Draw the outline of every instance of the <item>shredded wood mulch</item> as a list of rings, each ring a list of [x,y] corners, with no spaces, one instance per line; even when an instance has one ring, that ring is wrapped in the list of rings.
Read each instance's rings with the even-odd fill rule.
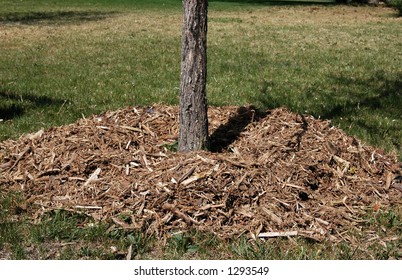
[[[178,107],[157,105],[153,107],[132,107],[80,120],[73,124],[23,136],[17,141],[10,140],[0,143],[0,184],[3,189],[22,191],[27,199],[27,207],[38,220],[45,212],[57,209],[85,213],[97,220],[112,221],[118,228],[143,230],[150,234],[165,235],[194,228],[214,233],[225,238],[247,234],[255,237],[292,236],[296,235],[319,241],[328,240],[353,242],[353,237],[348,231],[364,222],[368,212],[379,211],[393,207],[400,208],[402,203],[401,164],[394,155],[388,155],[349,136],[326,120],[317,120],[310,116],[295,114],[283,108],[262,112],[250,107],[209,107],[209,116],[211,139],[211,151],[180,153],[175,151],[178,129]]]

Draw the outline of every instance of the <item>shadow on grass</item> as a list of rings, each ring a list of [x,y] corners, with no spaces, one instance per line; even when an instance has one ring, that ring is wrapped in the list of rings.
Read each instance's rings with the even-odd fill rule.
[[[402,76],[386,77],[383,72],[378,72],[371,77],[360,79],[341,75],[333,77],[328,81],[328,86],[326,90],[320,89],[313,86],[308,91],[302,93],[296,98],[284,98],[269,89],[279,86],[272,81],[264,81],[261,87],[260,94],[255,102],[261,104],[264,109],[271,109],[283,106],[287,107],[294,111],[301,113],[307,110],[315,115],[325,119],[331,119],[350,116],[365,110],[372,112],[376,111],[379,114],[392,119],[401,119],[402,97]],[[297,104],[301,99],[306,101],[301,106]],[[313,99],[310,95],[312,91],[315,95]]]
[[[314,85],[305,92],[301,92],[298,96],[290,95],[286,98],[270,90],[279,86],[272,82],[264,82],[261,88],[261,95],[254,101],[261,105],[264,109],[270,109],[284,106],[292,110],[293,112],[303,114],[307,111],[316,117],[333,120],[340,124],[350,132],[362,135],[366,135],[368,141],[374,145],[386,146],[386,149],[397,149],[401,154],[402,150],[401,134],[402,128],[402,77],[399,73],[390,77],[380,71],[370,77],[364,78],[356,78],[340,74],[329,79],[328,84],[325,89],[319,86],[315,87]]]
[[[0,14],[0,23],[17,23],[29,25],[40,24],[67,24],[83,22],[103,20],[117,13],[115,12],[103,12],[81,11],[56,11],[52,12],[48,11],[46,12],[19,12],[4,14]]]
[[[44,96],[37,96],[30,94],[26,94],[22,95],[0,90],[0,119],[5,120],[10,120],[17,117],[22,116],[26,111],[26,109],[34,107],[34,108],[38,108],[52,106],[61,106],[68,101],[65,100],[57,99]]]
[[[326,119],[345,119],[347,122],[352,123],[363,131],[367,132],[373,140],[375,145],[379,145],[387,139],[392,146],[399,151],[401,159],[402,155],[402,124],[402,75],[394,79],[385,78],[382,74],[378,74],[372,78],[357,81],[348,77],[341,76],[335,78],[338,83],[343,85],[344,89],[356,87],[362,89],[360,93],[350,98],[343,104],[338,104],[327,110],[323,110],[322,117]],[[369,90],[370,88],[374,89],[375,95],[367,96],[364,95],[364,89]],[[364,115],[361,118],[360,114]]]
[[[243,107],[243,106],[239,108],[234,116],[230,117],[227,123],[219,126],[210,136],[210,152],[221,152],[225,149],[237,139],[248,124],[254,121],[257,121],[267,115],[267,113],[259,110],[255,106]]]
[[[361,92],[354,92],[350,99],[345,104],[339,105],[339,104],[329,109],[322,112],[322,117],[329,119],[334,119],[332,118],[347,116],[355,113],[356,109],[361,110],[378,111],[383,115],[393,119],[401,119],[402,115],[402,76],[394,79],[385,78],[383,74],[377,72],[377,75],[368,79],[357,80],[349,77],[340,76],[334,78],[335,82],[343,87],[350,88],[356,87],[362,89]],[[364,92],[365,87],[367,89],[374,89],[376,94],[375,96],[365,97]]]

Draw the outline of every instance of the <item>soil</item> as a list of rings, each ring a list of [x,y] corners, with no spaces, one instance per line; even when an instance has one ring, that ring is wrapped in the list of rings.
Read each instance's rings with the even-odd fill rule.
[[[366,222],[367,213],[397,208],[401,209],[402,200],[401,165],[396,156],[367,145],[332,125],[330,121],[293,113],[284,108],[280,108],[263,112],[251,107],[209,107],[210,151],[180,153],[176,151],[178,130],[178,107],[156,105],[152,107],[131,107],[79,120],[73,124],[22,136],[19,140],[8,140],[0,143],[0,185],[9,190],[22,191],[27,201],[20,211],[28,211],[36,221],[46,212],[60,209],[87,214],[97,221],[106,220],[121,228],[142,230],[150,234],[164,236],[180,231],[195,229],[214,233],[224,238],[246,234],[254,238],[274,236],[301,236],[319,241],[328,240],[332,242],[354,241],[350,230]]]

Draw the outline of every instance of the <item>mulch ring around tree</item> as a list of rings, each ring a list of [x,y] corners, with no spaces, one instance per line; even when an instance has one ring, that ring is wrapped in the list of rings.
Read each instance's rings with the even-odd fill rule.
[[[131,230],[140,230],[159,236],[166,236],[176,232],[194,229],[214,233],[225,239],[244,234],[251,237],[301,236],[319,241],[354,242],[350,229],[357,228],[364,223],[368,212],[400,208],[402,203],[401,164],[395,155],[384,154],[382,151],[366,145],[333,126],[330,121],[316,119],[311,116],[296,114],[282,108],[261,112],[252,107],[209,107],[210,151],[183,153],[176,152],[178,129],[178,107],[157,105],[151,107],[131,107],[79,120],[73,124],[23,136],[18,140],[8,140],[0,143],[0,184],[3,189],[23,192],[26,202],[25,207],[37,222],[44,213],[58,209],[87,214],[95,220],[113,222],[115,227]]]

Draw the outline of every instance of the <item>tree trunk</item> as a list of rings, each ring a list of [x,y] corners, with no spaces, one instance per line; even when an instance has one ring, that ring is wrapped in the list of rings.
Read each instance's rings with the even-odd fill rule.
[[[181,59],[180,103],[180,108],[179,117],[180,121],[178,147],[178,151],[190,151],[204,149],[208,147],[208,129],[207,106],[206,92],[207,60],[206,46],[207,38],[207,12],[208,0],[183,0],[184,15],[183,22]]]

